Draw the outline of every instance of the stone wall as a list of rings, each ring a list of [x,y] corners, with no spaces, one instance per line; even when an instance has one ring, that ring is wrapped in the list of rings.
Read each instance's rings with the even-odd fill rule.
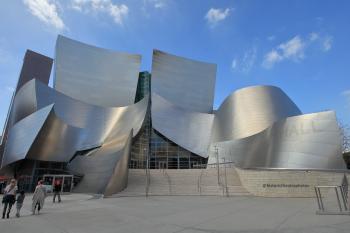
[[[318,185],[340,185],[343,179],[344,173],[337,172],[315,171],[309,171],[277,170],[259,170],[243,169],[235,168],[241,180],[243,186],[247,191],[256,196],[269,197],[315,197],[314,187]],[[347,174],[348,181],[350,181],[350,170]]]

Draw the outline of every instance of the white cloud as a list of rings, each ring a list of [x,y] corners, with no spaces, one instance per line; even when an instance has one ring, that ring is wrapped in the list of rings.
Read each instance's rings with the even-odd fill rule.
[[[275,63],[279,62],[284,59],[283,58],[282,55],[281,55],[275,50],[273,50],[271,51],[265,55],[262,66],[268,69],[271,68],[272,68]]]
[[[72,9],[85,13],[91,13],[89,12],[100,13],[106,13],[111,17],[112,17],[115,23],[121,25],[123,25],[124,20],[126,16],[127,16],[129,12],[129,8],[124,4],[115,4],[110,0],[73,0],[72,5],[71,4]]]
[[[310,32],[309,39],[310,43],[316,42],[321,46],[321,50],[325,52],[329,52],[327,51],[331,50],[333,43],[333,37],[329,35],[321,35],[318,33],[312,32],[311,34]]]
[[[332,47],[333,41],[333,37],[329,36],[327,36],[323,39],[322,44],[322,50],[325,52],[329,51]]]
[[[314,32],[313,32],[309,34],[309,39],[310,41],[314,41],[318,39],[319,39],[319,34]]]
[[[340,95],[344,96],[347,103],[347,107],[349,107],[350,109],[350,89],[348,90],[346,90],[340,93],[342,94]]]
[[[38,18],[42,21],[49,25],[53,26],[57,29],[62,31],[65,27],[63,20],[60,17],[57,10],[57,5],[54,1],[48,0],[23,0],[23,2],[29,9],[30,13]]]
[[[231,65],[232,69],[237,69],[238,65],[238,59],[236,58],[234,59],[233,60]]]
[[[10,86],[6,86],[6,90],[12,93],[13,91],[14,93],[15,88]]]
[[[232,61],[231,68],[235,70],[239,71],[243,73],[248,73],[253,67],[255,63],[257,55],[257,50],[255,47],[250,49],[245,52],[241,59],[236,58]]]
[[[346,90],[342,92],[341,95],[346,97],[349,98],[349,102],[350,100],[350,90]]]
[[[296,36],[284,43],[282,43],[274,49],[273,49],[264,56],[264,59],[262,64],[263,66],[264,67],[268,69],[273,67],[275,63],[277,63],[286,59],[290,59],[296,61],[298,61],[304,58],[304,52],[306,45],[306,43],[302,40],[300,36]]]
[[[149,4],[153,6],[155,8],[159,9],[164,8],[167,4],[168,0],[144,0],[144,4]]]
[[[266,38],[268,39],[266,40],[273,41],[277,38],[273,35],[272,35]]]
[[[225,19],[229,16],[232,9],[228,8],[224,9],[221,9],[211,8],[207,13],[205,17],[205,18],[210,25],[213,26],[214,26],[219,22]]]
[[[297,60],[305,58],[304,57],[304,52],[305,44],[299,36],[295,36],[295,37],[288,41],[279,45],[278,47],[281,51],[283,59],[284,58],[289,58]]]
[[[332,47],[333,43],[333,37],[329,35],[325,35],[315,32],[311,32],[309,35],[304,37],[305,39],[298,35],[287,41],[277,46],[267,53],[265,55],[262,64],[263,67],[268,69],[272,68],[275,64],[284,60],[291,60],[297,62],[304,59],[306,49],[314,49],[316,48],[321,51],[325,52],[329,51]],[[311,46],[316,43],[319,47]]]

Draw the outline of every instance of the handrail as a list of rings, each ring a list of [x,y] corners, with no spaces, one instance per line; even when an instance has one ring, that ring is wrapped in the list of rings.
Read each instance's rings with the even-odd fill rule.
[[[202,179],[203,171],[206,169],[201,169],[200,175],[199,175],[197,184],[197,188],[200,195],[202,195],[202,186],[201,188]]]
[[[226,169],[225,158],[223,158],[224,166],[224,171],[225,185],[225,189],[226,195],[228,198],[229,195],[227,181],[227,174]]]
[[[149,164],[149,160],[147,158],[146,165],[146,170],[145,168],[146,172],[146,188],[145,193],[146,191],[146,196],[147,198],[149,194],[150,178]]]
[[[317,202],[319,209],[316,213],[319,214],[350,214],[349,208],[348,206],[348,202],[346,198],[346,192],[343,185],[322,185],[318,186],[315,186],[315,191]],[[339,211],[340,212],[334,212],[326,211],[324,207],[323,198],[321,193],[321,189],[332,189],[330,188],[334,188],[336,194]],[[342,202],[341,203],[340,196],[342,200]]]
[[[149,168],[152,169],[204,169],[208,166],[207,165],[206,163],[190,163],[187,161],[155,161],[151,160],[153,161],[149,161]],[[147,165],[147,159],[139,160],[140,159],[135,160],[131,159],[129,163],[129,168],[132,169],[145,169]]]
[[[167,174],[167,169],[163,169],[163,175],[164,173],[167,178],[169,189],[169,194],[171,195],[172,194],[171,179],[168,173]]]

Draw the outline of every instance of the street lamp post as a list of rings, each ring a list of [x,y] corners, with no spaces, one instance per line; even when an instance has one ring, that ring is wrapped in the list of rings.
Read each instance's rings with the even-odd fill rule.
[[[214,146],[216,155],[217,167],[217,171],[218,185],[220,185],[220,178],[219,163],[219,155],[218,148],[216,145]]]

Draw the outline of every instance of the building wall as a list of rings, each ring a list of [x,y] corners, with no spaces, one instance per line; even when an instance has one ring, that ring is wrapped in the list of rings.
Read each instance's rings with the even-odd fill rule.
[[[205,113],[212,113],[215,87],[216,73],[216,64],[201,62],[173,55],[158,50],[154,50],[152,64],[152,92],[154,92],[173,104],[188,110],[191,111]]]
[[[62,36],[58,36],[56,47],[54,86],[55,89],[71,97],[86,103],[106,107],[118,107],[130,105],[134,103],[141,58],[141,56],[137,55],[112,51],[88,45]]]
[[[207,160],[185,149],[168,139],[152,128],[151,109],[149,108],[148,112],[147,112],[143,126],[139,134],[134,139],[131,151],[131,158],[129,166],[131,168],[145,168],[147,163],[147,156],[150,156],[150,160],[149,168],[197,168],[206,165]],[[136,103],[150,93],[151,83],[151,75],[147,72],[140,72],[135,101]]]
[[[252,194],[256,196],[269,197],[315,197],[315,192],[314,187],[318,185],[340,185],[343,179],[344,173],[340,172],[328,171],[289,170],[265,170],[243,169],[236,168],[244,188]],[[350,178],[350,173],[347,174],[348,181]]]

